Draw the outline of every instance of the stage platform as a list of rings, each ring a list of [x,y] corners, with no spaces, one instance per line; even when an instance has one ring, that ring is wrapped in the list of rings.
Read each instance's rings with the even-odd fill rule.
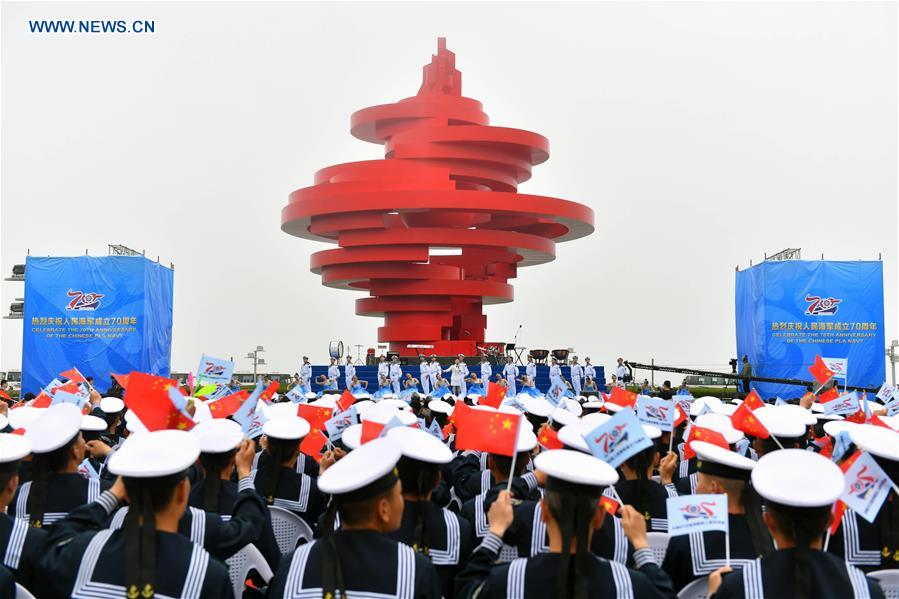
[[[368,382],[368,387],[371,391],[378,389],[377,374],[378,366],[356,366],[356,375],[359,380],[364,380]],[[549,371],[549,366],[543,366],[537,365],[536,386],[540,391],[544,392],[550,388]],[[328,366],[313,365],[312,372],[312,389],[317,392],[321,390],[321,386],[315,384],[316,377],[327,374]],[[594,366],[596,372],[597,386],[600,391],[605,391],[605,376],[603,367]],[[414,366],[401,366],[404,378],[407,372],[412,374],[413,378],[419,378],[420,372],[418,364]],[[340,368],[340,376],[338,380],[339,389],[345,389],[344,371],[343,364]],[[561,367],[563,376],[570,381],[570,366]],[[479,373],[480,364],[473,366],[469,365],[469,370]],[[494,374],[501,370],[501,366],[493,365]],[[519,366],[520,374],[524,374],[525,367]],[[448,364],[441,363],[442,367],[447,368]],[[445,377],[449,378],[449,373],[445,373]]]

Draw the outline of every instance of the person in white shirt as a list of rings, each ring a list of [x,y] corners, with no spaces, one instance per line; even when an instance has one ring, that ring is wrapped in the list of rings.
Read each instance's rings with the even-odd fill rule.
[[[432,380],[431,368],[423,354],[420,357],[420,377],[419,377],[422,387],[423,394],[426,396],[430,395],[431,391],[431,378]]]
[[[617,366],[615,370],[615,374],[619,382],[624,383],[625,379],[628,375],[628,371],[627,367],[623,364],[623,359],[619,357],[617,360]]]
[[[572,387],[575,396],[581,396],[581,383],[584,373],[583,367],[578,362],[578,357],[574,356],[572,359],[572,363],[570,367],[570,375]]]
[[[456,358],[453,365],[449,368],[442,371],[451,373],[450,380],[450,384],[455,395],[461,399],[464,399],[461,390],[464,383],[464,377],[460,363],[460,359]]]
[[[562,378],[561,369],[556,358],[552,358],[549,374],[550,379],[551,387],[556,386],[564,386],[562,382]]]
[[[592,378],[595,382],[596,375],[594,366],[591,363],[590,357],[585,357],[584,372],[585,378],[588,377]]]
[[[331,358],[327,376],[329,380],[334,381],[334,388],[337,389],[337,382],[340,376],[339,367],[335,358]]]
[[[353,379],[355,376],[356,369],[352,362],[352,356],[347,356],[346,360],[346,364],[344,368],[345,384],[346,382],[346,389],[352,390],[353,386]]]
[[[536,365],[533,360],[534,359],[529,355],[527,363],[525,367],[526,376],[530,379],[531,385],[535,386],[537,369]]]
[[[379,379],[383,378],[388,380],[389,376],[389,365],[386,361],[386,357],[382,355],[379,359],[378,370],[378,375]]]
[[[480,366],[480,376],[482,383],[486,386],[486,382],[491,380],[492,374],[492,368],[486,356],[485,355],[482,359]]]
[[[508,386],[508,393],[510,397],[514,397],[517,395],[516,382],[519,375],[519,369],[513,362],[513,358],[510,356],[506,358],[506,364],[503,369],[503,375],[507,382]]]
[[[467,386],[466,379],[469,374],[469,370],[466,363],[465,363],[463,354],[459,354],[458,358],[459,364],[462,374],[462,379],[460,388],[461,392],[461,397],[465,397],[467,394]]]
[[[442,374],[443,370],[437,359],[436,355],[432,354],[430,364],[430,375],[431,385],[433,389],[437,390],[437,379],[438,375]]]
[[[392,359],[389,369],[389,376],[394,395],[398,396],[400,393],[400,380],[402,376],[402,371],[398,359],[395,355]]]
[[[303,363],[300,370],[300,377],[303,381],[305,389],[311,389],[310,382],[311,384],[312,367],[307,356],[303,356]]]

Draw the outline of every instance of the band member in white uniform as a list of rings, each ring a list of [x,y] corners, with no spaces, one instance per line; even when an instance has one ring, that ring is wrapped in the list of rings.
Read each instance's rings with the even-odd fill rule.
[[[432,389],[436,390],[437,386],[437,376],[441,374],[443,370],[437,359],[436,355],[432,355],[429,366],[430,366],[430,381]]]
[[[389,369],[389,376],[394,394],[398,396],[400,392],[400,380],[402,377],[402,371],[398,359],[395,355],[392,359]]]
[[[570,367],[570,376],[574,394],[577,396],[581,396],[581,383],[584,373],[584,369],[578,362],[578,357],[574,356],[572,359],[572,363]]]
[[[465,397],[467,394],[467,386],[466,379],[469,374],[469,370],[464,360],[464,354],[459,354],[459,366],[462,377],[461,386],[461,397]]]
[[[503,369],[503,375],[508,384],[508,390],[507,394],[511,397],[515,397],[517,394],[516,385],[516,381],[519,375],[519,369],[513,362],[513,358],[510,356],[506,358],[506,364]]]
[[[382,378],[385,379],[389,379],[389,365],[386,361],[385,356],[381,356],[379,360],[378,368],[378,372],[379,382]]]
[[[353,386],[353,379],[356,373],[355,367],[353,364],[352,357],[348,355],[346,359],[346,364],[344,368],[345,382],[347,390],[352,390]]]
[[[595,367],[591,363],[590,357],[585,357],[585,363],[583,367],[584,373],[585,378],[588,377],[592,378],[595,382],[596,378]]]
[[[431,392],[431,369],[424,355],[420,355],[420,381],[424,395],[428,396]]]
[[[335,389],[338,388],[337,383],[340,375],[340,371],[338,363],[336,358],[331,358],[327,373],[328,379],[333,380],[335,384]]]
[[[482,359],[480,366],[480,376],[482,383],[486,388],[487,382],[489,382],[492,376],[492,368],[486,356],[485,355]]]
[[[303,381],[305,389],[311,389],[311,385],[312,367],[307,356],[303,356],[303,363],[300,370],[300,377]]]
[[[629,373],[627,367],[625,366],[622,358],[618,358],[615,373],[618,381],[622,382],[626,382],[624,377],[627,377]]]
[[[525,372],[530,381],[532,385],[536,386],[536,381],[537,367],[532,358],[529,354],[527,363],[525,367]]]
[[[553,358],[551,364],[549,372],[550,383],[550,387],[556,386],[560,386],[564,387],[564,383],[562,382],[562,378],[561,369],[556,358]]]

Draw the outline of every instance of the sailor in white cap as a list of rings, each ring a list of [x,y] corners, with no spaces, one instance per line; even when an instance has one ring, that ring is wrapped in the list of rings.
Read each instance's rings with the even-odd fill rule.
[[[325,498],[317,487],[316,480],[303,472],[298,472],[297,464],[300,454],[300,442],[310,431],[310,425],[305,419],[295,416],[279,417],[266,421],[262,429],[264,435],[261,441],[263,452],[257,460],[257,465],[253,472],[255,487],[267,504],[286,509],[298,515],[315,531],[319,517],[325,510]]]
[[[312,366],[307,356],[302,356],[303,363],[300,369],[300,378],[302,381],[305,389],[311,389]]]
[[[723,414],[713,413],[706,413],[695,418],[694,425],[711,430],[723,436],[730,449],[736,450],[736,444],[744,440],[744,434],[733,427],[731,419]],[[676,479],[673,483],[679,495],[696,494],[698,481],[697,457],[683,460],[679,463],[681,472],[686,471],[687,475]],[[757,459],[757,454],[749,446],[749,442],[745,441],[747,451],[752,453],[753,459]],[[681,444],[678,451],[683,455],[685,445]],[[663,484],[669,481],[663,480]]]
[[[189,493],[186,470],[200,455],[197,439],[184,431],[164,430],[133,435],[110,459],[109,469],[122,478],[95,500],[76,509],[52,528],[40,561],[43,575],[41,597],[54,598],[86,596],[133,597],[225,597],[233,592],[225,565],[211,558],[203,548],[178,532],[178,526],[187,506]],[[122,528],[104,528],[104,522],[120,502],[126,500],[131,504]]]
[[[491,379],[493,375],[492,367],[486,355],[483,355],[481,359],[480,370],[480,378],[486,389],[488,383]]]
[[[879,570],[899,570],[899,496],[893,487],[875,517],[870,523],[851,509],[847,509],[836,532],[830,539],[828,550],[853,565],[867,572]],[[895,484],[899,479],[899,434],[884,427],[869,425],[854,425],[847,428],[852,445],[869,454]],[[843,458],[849,457],[852,452],[847,451]]]
[[[345,385],[347,390],[352,390],[353,386],[353,379],[356,373],[356,369],[351,356],[347,354],[346,358],[346,362],[344,368],[344,373]]]
[[[577,356],[573,356],[571,365],[570,366],[570,376],[573,389],[575,396],[581,395],[581,382],[584,376],[584,370],[583,366],[579,364]]]
[[[622,565],[590,554],[591,535],[601,524],[607,513],[598,505],[604,489],[615,482],[619,476],[612,467],[588,454],[563,449],[543,452],[535,460],[536,469],[546,479],[544,496],[541,502],[542,512],[549,540],[549,551],[535,556],[515,559],[511,563],[496,565],[506,532],[513,522],[512,500],[504,490],[488,512],[489,532],[472,555],[468,565],[457,581],[457,597],[511,597],[543,599],[550,597],[584,599],[588,597],[674,597],[671,582],[654,561],[646,536],[644,519],[628,505],[621,508],[623,524],[636,550],[634,556],[638,570],[629,570]]]
[[[466,380],[469,375],[469,370],[466,362],[464,354],[458,354],[459,366],[459,371],[461,375],[460,393],[460,397],[466,397],[468,393],[467,390],[467,384]]]
[[[876,582],[866,579],[861,571],[821,549],[833,504],[843,493],[845,482],[840,468],[827,459],[813,452],[800,449],[786,449],[772,452],[761,457],[752,472],[751,479],[753,487],[766,502],[765,522],[778,548],[764,557],[744,564],[742,571],[726,574],[728,568],[720,568],[710,576],[709,593],[717,599],[740,598],[753,599],[791,597],[802,599],[865,597],[882,598],[884,594]]]
[[[82,418],[81,428],[82,436],[85,442],[85,458],[78,468],[79,473],[90,478],[100,478],[100,474],[104,462],[103,458],[99,456],[95,457],[91,451],[91,442],[100,440],[103,432],[107,430],[107,424],[105,419],[92,415],[84,415]]]
[[[46,531],[30,527],[28,521],[23,519],[14,519],[6,514],[6,509],[15,494],[19,481],[19,469],[22,459],[28,456],[31,450],[31,440],[21,435],[0,434],[0,556],[2,556],[2,565],[13,573],[16,581],[34,594],[38,592],[36,584],[36,567],[41,545],[46,538]]]
[[[81,433],[82,411],[72,404],[57,404],[48,408],[31,423],[25,433],[32,443],[31,480],[20,485],[17,493],[8,509],[10,516],[27,519],[32,526],[39,528],[51,525],[77,507],[95,500],[111,483],[98,479],[88,479],[77,472],[85,457],[85,443]]]
[[[508,386],[508,390],[507,394],[511,397],[515,397],[517,395],[516,382],[519,376],[519,369],[517,365],[515,365],[511,356],[506,356],[506,363],[503,368],[503,376],[507,382]]]
[[[230,521],[234,514],[240,512],[242,503],[245,499],[237,482],[231,479],[236,473],[236,464],[239,452],[243,452],[240,458],[244,459],[248,452],[252,452],[253,443],[245,439],[239,423],[223,418],[201,422],[189,432],[198,439],[200,447],[198,474],[196,480],[192,483],[189,501],[190,506],[211,514],[218,514],[223,521]],[[252,541],[272,568],[276,568],[281,556],[273,531],[269,511],[264,508],[262,526],[257,530],[258,534]]]
[[[389,368],[389,379],[394,396],[398,396],[401,392],[400,381],[402,377],[402,370],[398,358],[395,354],[391,360]]]
[[[671,537],[662,567],[672,579],[676,592],[694,580],[710,574],[723,565],[728,554],[724,545],[725,539],[729,539],[731,563],[734,568],[740,568],[748,562],[771,552],[774,548],[771,537],[762,519],[761,502],[749,483],[749,479],[756,462],[731,451],[707,442],[695,441],[690,444],[697,455],[698,480],[696,494],[727,494],[729,532],[709,531]]]
[[[754,410],[754,414],[761,424],[765,426],[771,435],[766,439],[751,437],[752,445],[759,456],[784,448],[794,448],[805,449],[807,445],[808,431],[808,424],[797,412],[791,409],[783,409],[789,406],[765,406]]]
[[[455,577],[464,566],[472,550],[472,531],[469,522],[450,511],[439,507],[433,500],[433,492],[441,477],[440,468],[451,461],[452,454],[448,447],[427,432],[409,427],[396,427],[387,432],[386,437],[400,445],[403,454],[397,466],[404,502],[403,517],[399,528],[387,535],[408,545],[431,560],[440,578],[444,597],[452,597]]]
[[[100,439],[110,447],[115,447],[119,441],[119,430],[125,408],[124,402],[119,397],[103,397],[100,402],[92,411],[92,415],[103,418],[107,424],[107,429]]]
[[[436,355],[431,355],[429,364],[430,372],[430,382],[433,396],[437,397],[436,391],[437,389],[437,382],[438,376],[442,376],[443,371],[442,367],[438,361]]]
[[[421,383],[424,396],[430,396],[432,387],[431,382],[431,371],[430,366],[427,361],[426,357],[422,354],[420,357],[420,363],[419,367],[420,373],[419,379]]]
[[[404,504],[396,467],[402,453],[399,443],[386,437],[372,440],[351,452],[323,472],[319,480],[321,490],[331,495],[332,499],[323,527],[323,538],[301,546],[285,557],[271,582],[268,596],[272,598],[341,597],[359,596],[436,598],[441,596],[440,580],[430,559],[409,546],[391,539],[385,534],[396,530],[401,524]],[[333,524],[339,513],[340,530],[335,531]]]

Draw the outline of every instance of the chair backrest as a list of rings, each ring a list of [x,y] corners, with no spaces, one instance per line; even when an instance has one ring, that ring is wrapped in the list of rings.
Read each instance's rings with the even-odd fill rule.
[[[708,591],[709,579],[707,576],[695,580],[687,585],[678,593],[677,598],[680,599],[708,599],[709,595]]]
[[[669,540],[669,536],[667,533],[659,532],[647,532],[647,540],[652,551],[657,564],[661,565],[663,563]]]
[[[880,585],[886,599],[899,599],[899,570],[895,569],[889,570],[880,570],[868,573],[867,576],[876,579]]]
[[[24,587],[18,583],[15,583],[16,594],[15,595],[16,599],[36,599],[34,595]]]
[[[229,571],[229,575],[233,588],[235,599],[241,599],[243,595],[245,581],[250,571],[254,570],[258,572],[261,577],[265,582],[269,582],[273,576],[272,570],[259,550],[253,544],[248,544],[226,561]]]
[[[308,543],[313,540],[313,533],[309,525],[293,512],[276,506],[269,506],[273,530],[277,543],[282,554],[286,554],[294,550],[301,538]]]

